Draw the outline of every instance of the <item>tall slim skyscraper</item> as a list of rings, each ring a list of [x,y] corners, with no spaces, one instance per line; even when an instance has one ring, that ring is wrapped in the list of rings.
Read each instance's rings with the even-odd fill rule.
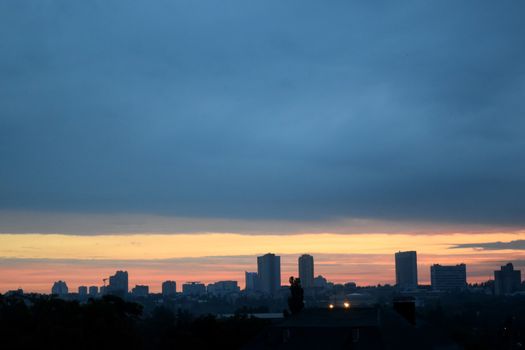
[[[407,251],[403,252],[399,252],[395,253],[396,284],[397,288],[404,290],[413,290],[417,289],[418,282],[417,269],[417,255],[416,251]]]
[[[260,290],[265,293],[272,294],[279,290],[281,286],[280,258],[281,257],[270,253],[261,256],[257,257],[258,271],[258,277]]]
[[[117,271],[114,275],[109,277],[109,284],[107,287],[106,291],[108,294],[123,295],[127,294],[129,289],[128,284],[128,275],[127,271]]]
[[[301,281],[301,285],[305,288],[312,288],[314,285],[314,261],[313,256],[306,254],[299,256],[298,263],[299,277]]]
[[[446,266],[437,264],[433,264],[430,269],[431,277],[431,285],[434,290],[446,291],[459,290],[465,289],[467,287],[466,274],[466,265],[462,264],[451,266]]]

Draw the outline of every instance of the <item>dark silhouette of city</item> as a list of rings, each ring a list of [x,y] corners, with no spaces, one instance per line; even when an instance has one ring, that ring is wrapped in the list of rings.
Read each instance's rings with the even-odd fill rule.
[[[258,258],[258,271],[246,273],[245,289],[241,290],[237,281],[220,281],[206,285],[195,281],[182,283],[182,292],[178,292],[176,280],[164,281],[161,293],[150,293],[148,285],[136,285],[130,292],[128,271],[120,270],[103,280],[104,286],[79,286],[77,294],[69,292],[66,280],[53,283],[50,294],[25,293],[21,290],[10,291],[0,296],[0,334],[7,349],[46,348],[112,349],[116,348],[145,349],[209,348],[280,349],[292,348],[315,349],[321,347],[337,349],[519,349],[525,340],[525,290],[520,273],[510,262],[494,272],[495,279],[484,283],[468,284],[465,264],[447,266],[431,265],[431,285],[417,284],[417,257],[415,252],[397,252],[396,256],[396,285],[359,286],[355,283],[333,284],[321,276],[314,277],[314,256],[298,258],[298,270],[305,279],[313,282],[307,287],[303,287],[301,278],[290,276],[288,286],[280,284],[280,256],[268,254]]]

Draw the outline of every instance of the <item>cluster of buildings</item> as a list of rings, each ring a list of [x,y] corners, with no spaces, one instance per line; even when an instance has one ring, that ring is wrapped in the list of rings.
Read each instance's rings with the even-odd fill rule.
[[[249,293],[260,293],[270,295],[274,295],[282,289],[281,282],[281,265],[280,256],[270,253],[265,255],[257,257],[257,272],[246,272],[245,291]],[[149,293],[149,285],[137,285],[129,290],[128,271],[117,271],[114,275],[104,279],[104,286],[78,286],[78,294],[79,298],[94,297],[107,294],[123,296],[130,294],[135,297],[146,297]],[[197,281],[192,281],[182,284],[182,295],[189,296],[200,296],[207,295],[220,297],[240,292],[240,288],[237,281],[228,280],[215,282],[207,285]],[[305,288],[317,287],[322,288],[327,287],[330,283],[322,276],[314,277],[314,260],[312,256],[306,254],[299,257],[299,276]],[[177,291],[177,281],[164,281],[162,285],[162,295],[166,297],[176,296]],[[63,296],[68,294],[68,287],[64,281],[56,281],[51,289],[52,294]]]
[[[467,286],[467,273],[465,264],[451,265],[447,266],[438,264],[435,264],[430,266],[431,286],[433,290],[444,291],[464,290]],[[418,289],[417,251],[395,252],[396,285],[400,290],[407,291],[412,291]],[[497,295],[511,294],[521,289],[521,270],[514,270],[513,263],[508,263],[499,270],[494,271],[494,293]]]
[[[281,261],[280,256],[270,253],[257,257],[257,272],[245,272],[245,292],[269,295],[274,295],[282,290],[281,281]],[[128,271],[117,271],[115,274],[104,280],[104,286],[79,286],[78,291],[79,297],[94,297],[107,294],[124,296],[130,294],[135,297],[146,297],[149,293],[149,285],[137,285],[129,291]],[[430,267],[431,289],[438,291],[453,291],[464,290],[467,286],[466,264],[448,265],[435,264]],[[418,289],[418,274],[417,255],[416,251],[395,252],[395,266],[396,288],[400,291],[410,292]],[[186,296],[201,296],[206,295],[224,297],[241,291],[237,281],[220,281],[206,285],[197,281],[193,281],[182,284],[182,294]],[[298,272],[301,283],[305,291],[326,288],[333,285],[322,276],[314,277],[314,257],[305,253],[298,258]],[[511,294],[521,289],[521,271],[513,269],[513,264],[509,263],[494,273],[494,292],[498,295]],[[171,298],[177,294],[177,282],[170,280],[162,283],[162,296]],[[51,292],[61,296],[68,294],[68,287],[64,281],[56,281],[53,286]]]
[[[257,272],[245,272],[245,290],[248,292],[259,292],[267,294],[274,294],[281,289],[281,278],[280,257],[270,253],[257,258]],[[298,259],[298,273],[302,286],[305,290],[316,288],[322,289],[332,285],[321,275],[314,277],[314,257],[308,254],[303,254]]]
[[[129,288],[128,275],[128,271],[117,271],[115,274],[104,280],[104,282],[109,280],[109,284],[100,287],[96,286],[78,286],[78,298],[95,297],[108,294],[120,296],[125,296],[129,294],[135,298],[146,297],[150,294],[148,285],[137,285],[130,290]],[[221,281],[206,285],[200,282],[187,282],[182,285],[182,294],[188,296],[201,296],[206,294],[213,295],[222,296],[236,292],[240,292],[240,288],[237,281]],[[173,297],[177,295],[177,285],[176,281],[169,280],[162,283],[162,297]],[[52,287],[51,293],[61,296],[68,295],[69,291],[66,283],[60,280],[55,282]]]
[[[451,265],[447,266],[438,264],[434,264],[430,268],[431,286],[433,290],[443,291],[464,290],[467,286],[466,264]],[[412,291],[418,288],[417,251],[395,252],[396,282],[396,286],[403,291]]]

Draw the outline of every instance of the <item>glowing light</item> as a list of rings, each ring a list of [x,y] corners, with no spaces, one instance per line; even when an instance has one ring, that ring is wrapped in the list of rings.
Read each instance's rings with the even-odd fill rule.
[[[334,304],[329,304],[329,309],[334,309]]]
[[[345,308],[350,308],[350,303],[349,302],[345,302],[343,303],[344,307]]]

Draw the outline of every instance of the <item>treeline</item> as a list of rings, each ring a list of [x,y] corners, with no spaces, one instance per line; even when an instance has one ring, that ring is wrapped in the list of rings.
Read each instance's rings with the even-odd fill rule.
[[[136,303],[128,302],[113,296],[106,296],[101,299],[90,299],[86,304],[45,296],[0,296],[0,330],[1,348],[6,349],[113,349],[180,349],[190,347],[199,349],[212,347],[236,349],[247,343],[268,325],[267,321],[248,317],[241,314],[225,319],[219,319],[211,315],[195,317],[188,313],[182,311],[175,313],[165,308],[157,307],[148,315],[144,317],[142,306]]]

